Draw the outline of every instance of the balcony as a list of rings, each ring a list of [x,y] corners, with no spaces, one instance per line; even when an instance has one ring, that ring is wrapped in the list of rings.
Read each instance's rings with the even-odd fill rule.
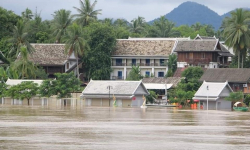
[[[112,76],[111,80],[124,80],[124,76]]]
[[[125,66],[125,63],[114,63],[113,66]]]
[[[209,62],[211,62],[210,58],[200,58],[196,59],[186,59],[186,62],[189,64],[209,64]]]

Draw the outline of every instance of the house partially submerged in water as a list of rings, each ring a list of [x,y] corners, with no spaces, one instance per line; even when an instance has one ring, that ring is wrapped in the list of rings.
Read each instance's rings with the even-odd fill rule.
[[[193,100],[199,100],[200,105],[204,106],[203,107],[203,109],[207,109],[207,105],[209,110],[213,109],[214,110],[231,110],[232,106],[232,102],[230,101],[225,100],[225,98],[229,96],[232,91],[233,93],[233,91],[229,85],[228,82],[208,82],[204,81],[203,83],[195,94],[193,98]]]
[[[91,80],[83,91],[81,97],[86,100],[85,101],[85,105],[88,106],[107,106],[105,107],[113,106],[114,99],[116,99],[116,102],[117,106],[122,107],[138,107],[142,105],[143,103],[143,96],[145,96],[149,94],[149,93],[146,89],[142,81],[120,81],[100,80]]]

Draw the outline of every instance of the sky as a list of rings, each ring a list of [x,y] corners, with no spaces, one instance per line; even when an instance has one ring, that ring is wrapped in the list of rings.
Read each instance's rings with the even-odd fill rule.
[[[146,21],[150,21],[154,19],[164,15],[170,12],[177,7],[182,3],[188,0],[97,0],[97,4],[95,9],[102,9],[102,15],[98,15],[98,19],[111,18],[116,19],[121,18],[130,21],[139,16],[144,17]],[[37,12],[39,13],[43,20],[50,20],[53,18],[52,15],[55,11],[62,9],[70,10],[72,14],[77,14],[76,10],[72,7],[80,7],[79,0],[0,0],[0,6],[8,10],[12,10],[19,15],[27,8],[35,12],[37,7]],[[237,8],[243,8],[250,7],[250,0],[189,0],[206,6],[220,15],[221,15]],[[90,0],[92,4],[95,0]]]

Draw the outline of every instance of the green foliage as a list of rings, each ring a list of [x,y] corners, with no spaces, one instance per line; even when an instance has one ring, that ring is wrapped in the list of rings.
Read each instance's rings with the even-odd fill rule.
[[[29,104],[29,100],[36,95],[39,88],[38,89],[38,84],[31,81],[24,81],[19,84],[12,86],[6,91],[6,95],[14,99],[19,99],[23,100],[26,99],[28,100],[28,106]]]
[[[67,98],[71,97],[71,92],[79,91],[81,82],[80,81],[79,79],[75,77],[73,73],[72,72],[70,73],[57,73],[55,74],[56,78],[56,80],[52,80],[52,83],[51,83],[54,89],[53,90],[54,95],[57,95],[59,99],[60,98]]]
[[[38,93],[40,94],[40,97],[48,97],[48,98],[52,96],[52,95],[56,95],[56,84],[52,84],[52,80],[44,80],[40,86],[39,89]]]
[[[126,80],[131,81],[138,81],[142,79],[143,77],[140,72],[140,70],[139,66],[132,66],[132,68],[127,77]]]
[[[7,86],[4,81],[0,81],[0,99],[2,96],[3,98],[6,91]]]
[[[6,82],[8,78],[8,74],[7,73],[3,67],[0,67],[0,82]]]
[[[48,43],[49,36],[47,32],[40,31],[36,33],[37,44],[38,43]]]
[[[112,70],[111,67],[111,55],[114,50],[114,48],[116,44],[116,40],[114,30],[113,28],[105,24],[98,23],[94,23],[84,29],[88,34],[88,41],[89,49],[86,49],[85,54],[83,60],[85,62],[85,66],[87,70],[87,73],[88,77],[97,80],[101,80],[110,79],[110,74]]]
[[[248,106],[249,106],[250,100],[250,94],[247,94],[245,97],[244,101],[243,102]]]
[[[46,74],[45,69],[44,69],[41,67],[37,67],[37,68],[34,73],[35,73],[36,78],[39,79],[47,79],[48,78],[48,74]]]
[[[146,96],[146,101],[150,103],[154,103],[154,101],[158,96],[155,91],[149,90],[149,92],[150,94]]]
[[[168,66],[168,71],[166,75],[168,77],[172,77],[174,73],[177,69],[177,55],[173,54],[172,53],[169,57],[167,64]]]
[[[202,68],[200,67],[189,67],[182,72],[182,77],[185,77],[187,81],[191,81],[193,79],[197,79],[197,80],[202,76],[204,72]]]
[[[229,96],[225,98],[226,100],[234,102],[241,101],[243,100],[244,96],[243,92],[231,92]]]

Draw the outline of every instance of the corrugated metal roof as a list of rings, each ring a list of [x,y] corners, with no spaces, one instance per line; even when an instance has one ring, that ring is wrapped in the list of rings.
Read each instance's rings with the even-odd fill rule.
[[[248,68],[209,68],[211,69],[207,69],[199,80],[200,81],[204,81],[204,80],[208,82],[223,82],[227,81],[233,83],[245,83],[249,82],[250,76],[250,69]]]
[[[27,81],[31,81],[38,84],[40,86],[42,84],[43,80],[29,80],[21,79],[23,80],[15,79],[8,79],[6,82],[7,85],[11,86],[19,84],[22,82]]]
[[[109,94],[109,90],[108,88],[110,85],[110,94],[121,95],[133,95],[139,86],[141,86],[144,88],[145,92],[145,94],[148,94],[148,92],[145,87],[141,81],[121,81],[103,80],[91,80],[88,84],[86,88],[83,90],[82,94],[85,95],[93,94],[96,95],[105,95]]]
[[[228,84],[228,82],[224,82],[220,83],[216,82],[208,82],[204,81],[203,83],[195,94],[194,96],[197,97],[207,97],[205,96],[212,97],[219,97],[220,94],[225,87],[228,86],[231,90],[232,92],[232,90]]]

